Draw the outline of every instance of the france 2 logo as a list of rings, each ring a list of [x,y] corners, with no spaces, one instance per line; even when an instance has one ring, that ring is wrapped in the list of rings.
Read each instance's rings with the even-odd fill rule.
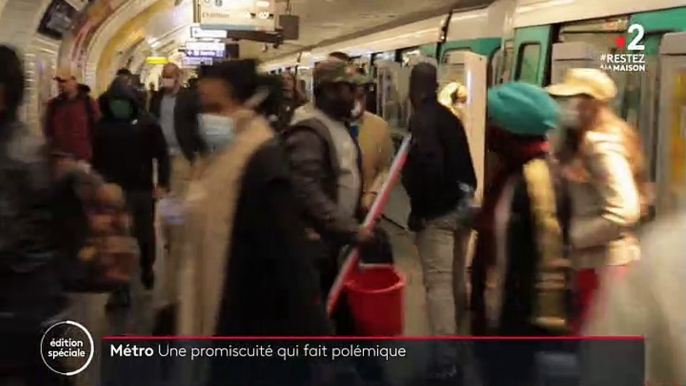
[[[643,51],[645,48],[644,44],[642,44],[643,39],[645,35],[645,31],[644,27],[640,24],[633,24],[628,27],[627,33],[632,36],[635,32],[635,35],[628,45],[626,44],[627,38],[624,36],[618,37],[615,41],[617,48],[623,49],[625,48],[629,51]]]

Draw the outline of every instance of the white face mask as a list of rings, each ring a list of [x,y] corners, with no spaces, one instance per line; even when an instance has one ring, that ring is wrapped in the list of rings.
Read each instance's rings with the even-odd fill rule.
[[[235,120],[232,118],[220,115],[210,114],[200,114],[198,117],[201,133],[211,152],[218,152],[222,150],[234,140],[235,136]]]
[[[578,97],[571,97],[567,98],[558,100],[558,104],[559,104],[561,108],[560,125],[563,128],[576,128],[579,126],[580,122],[579,105],[582,99]]]
[[[176,83],[176,80],[172,78],[163,78],[162,81],[162,87],[167,89],[171,89],[175,87]]]
[[[364,112],[364,107],[363,107],[361,102],[357,101],[356,101],[353,109],[351,112],[351,116],[353,119],[357,119],[361,117],[361,116]]]

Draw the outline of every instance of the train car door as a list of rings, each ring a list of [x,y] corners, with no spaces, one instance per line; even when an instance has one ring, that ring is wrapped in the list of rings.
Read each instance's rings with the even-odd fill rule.
[[[478,181],[477,200],[480,200],[484,182],[485,158],[485,131],[487,82],[489,69],[487,57],[465,51],[452,52],[447,63],[439,65],[439,91],[452,83],[457,82],[465,86],[467,93],[467,99],[462,118],[462,122],[466,130],[469,142],[471,155]]]
[[[540,26],[520,28],[515,31],[514,45],[515,61],[514,75],[513,79],[543,86],[547,81],[546,71],[550,53],[552,33],[552,26]]]
[[[404,97],[403,93],[409,83],[409,72],[399,63],[389,60],[377,60],[373,62],[376,69],[377,87],[377,98],[378,114],[390,125],[396,150],[404,137],[409,133],[403,118]],[[386,205],[383,214],[386,219],[407,230],[407,221],[410,211],[409,198],[401,185],[396,185],[390,194]]]
[[[600,64],[598,60],[599,54],[593,45],[588,43],[579,41],[580,42],[558,43],[553,45],[552,54],[551,79],[551,83],[557,83],[563,81],[565,75],[568,69],[575,68],[599,68]]]
[[[490,68],[488,57],[465,51],[454,51],[449,54],[446,62],[439,67],[439,91],[445,88],[451,87],[451,84],[458,83],[464,86],[467,92],[467,101],[460,116],[467,135],[472,160],[478,183],[475,199],[476,203],[481,203],[486,177],[486,167],[493,165],[492,160],[487,160],[486,151],[486,113],[488,81]],[[465,266],[465,278],[470,278],[471,259],[475,244],[475,238],[473,234],[469,244]],[[468,292],[471,292],[471,280],[467,280]],[[461,326],[467,323],[460,323]]]
[[[686,32],[665,34],[660,45],[660,109],[658,123],[659,127],[657,167],[656,208],[658,215],[663,214],[676,213],[686,206]]]

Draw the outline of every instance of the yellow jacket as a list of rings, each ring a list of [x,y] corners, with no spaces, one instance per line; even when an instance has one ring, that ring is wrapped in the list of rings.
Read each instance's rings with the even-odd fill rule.
[[[385,180],[391,164],[394,153],[394,146],[392,140],[390,127],[387,122],[380,117],[366,111],[361,118],[358,141],[362,154],[363,171],[364,181],[363,180],[364,193],[362,199],[362,205],[369,209]]]

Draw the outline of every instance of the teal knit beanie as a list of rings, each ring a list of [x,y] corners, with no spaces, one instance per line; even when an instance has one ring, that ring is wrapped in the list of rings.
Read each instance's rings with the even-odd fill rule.
[[[551,129],[556,127],[559,115],[559,106],[544,89],[524,82],[512,82],[490,88],[487,97],[487,110],[490,123],[513,134],[524,136],[543,136]]]

